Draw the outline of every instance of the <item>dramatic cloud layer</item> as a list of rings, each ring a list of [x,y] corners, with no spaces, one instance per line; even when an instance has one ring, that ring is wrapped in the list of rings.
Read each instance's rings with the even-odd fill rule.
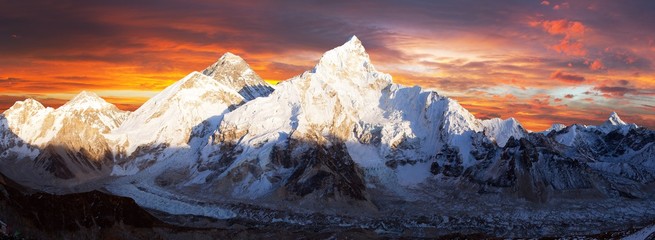
[[[458,100],[480,118],[516,116],[528,129],[543,130],[555,122],[597,124],[605,120],[611,111],[616,111],[627,121],[655,128],[655,71],[652,66],[655,55],[655,32],[651,26],[655,19],[655,1],[522,1],[518,0],[493,2],[465,0],[461,1],[227,1],[183,0],[135,1],[20,1],[0,0],[0,112],[17,101],[31,96],[55,108],[82,90],[91,90],[124,109],[134,109],[154,94],[190,72],[205,68],[227,51],[240,55],[264,78],[272,82],[282,81],[311,68],[323,52],[341,44],[351,35],[357,35],[364,43],[378,69],[393,75],[396,82],[430,88]]]

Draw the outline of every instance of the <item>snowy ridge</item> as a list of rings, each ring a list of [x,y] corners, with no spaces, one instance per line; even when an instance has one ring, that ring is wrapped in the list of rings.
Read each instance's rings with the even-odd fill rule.
[[[484,127],[484,131],[485,135],[491,139],[497,141],[498,145],[502,147],[506,144],[510,137],[517,139],[523,138],[527,133],[516,119],[510,118],[503,120],[496,118],[495,119],[483,120],[482,124]]]
[[[127,155],[131,154],[140,146],[155,146],[163,144],[171,146],[179,146],[186,145],[190,138],[193,128],[207,120],[211,120],[211,124],[216,124],[217,119],[209,119],[214,116],[220,116],[231,106],[236,106],[245,100],[237,92],[213,79],[198,72],[193,72],[164,90],[146,102],[138,109],[118,128],[111,133],[111,138],[118,143],[117,153],[124,150]]]

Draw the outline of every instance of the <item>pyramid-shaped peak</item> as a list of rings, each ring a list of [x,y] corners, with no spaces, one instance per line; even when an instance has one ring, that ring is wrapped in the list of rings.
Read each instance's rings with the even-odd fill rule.
[[[98,102],[105,102],[105,100],[97,95],[96,93],[87,91],[81,91],[81,92],[77,94],[74,98],[69,101],[68,103],[83,102],[91,101]]]
[[[103,100],[103,99],[99,97],[96,93],[83,90],[75,96],[72,100],[92,99],[99,100]]]
[[[239,56],[234,54],[230,52],[226,52],[224,55],[219,58],[218,62],[223,62],[240,63],[245,63],[245,60]]]
[[[209,67],[207,69],[213,68],[215,69],[219,67],[240,66],[244,66],[249,67],[245,60],[239,56],[230,52],[226,52],[213,64]]]
[[[360,40],[356,35],[354,35],[349,38],[349,40],[343,45],[350,45],[356,48],[363,48],[362,42]]]
[[[216,77],[217,75],[221,75],[227,72],[234,73],[235,71],[240,72],[248,71],[252,71],[250,67],[242,57],[229,52],[224,53],[217,61],[202,71],[202,74],[212,77]]]
[[[93,109],[104,108],[112,106],[111,104],[107,103],[104,99],[100,97],[96,94],[92,92],[86,91],[82,91],[69,101],[62,106],[61,109]]]
[[[248,101],[261,96],[266,96],[273,92],[273,88],[251,69],[244,59],[234,54],[227,52],[221,57],[215,63],[203,70],[202,74],[211,78],[239,93]]]
[[[612,112],[610,115],[610,117],[608,119],[605,123],[605,124],[610,125],[628,125],[623,121],[622,121],[616,112]]]

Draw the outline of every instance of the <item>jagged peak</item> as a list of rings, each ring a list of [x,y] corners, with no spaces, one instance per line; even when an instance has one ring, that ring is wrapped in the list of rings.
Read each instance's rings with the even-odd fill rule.
[[[612,112],[609,117],[604,124],[605,125],[612,125],[616,126],[621,125],[626,125],[628,124],[623,121],[622,121],[616,112]]]
[[[316,66],[314,71],[318,72],[323,70],[328,71],[338,70],[357,71],[367,70],[368,71],[376,71],[370,62],[369,56],[361,42],[356,36],[352,36],[347,42],[340,46],[326,52],[323,55]]]
[[[553,131],[553,130],[557,132],[562,130],[566,128],[567,126],[563,124],[559,123],[554,123],[556,124],[552,124],[550,128],[545,131],[548,132]]]

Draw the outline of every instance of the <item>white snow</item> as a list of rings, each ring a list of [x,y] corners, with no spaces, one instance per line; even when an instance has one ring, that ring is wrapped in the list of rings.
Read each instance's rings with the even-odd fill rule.
[[[565,133],[555,136],[556,141],[557,141],[562,144],[569,146],[571,146],[575,143],[576,137],[578,133],[578,126],[580,125],[573,125],[569,127],[569,129]]]
[[[493,118],[495,119],[483,120],[482,124],[484,127],[484,131],[485,135],[491,139],[496,141],[499,146],[503,147],[511,137],[518,139],[523,138],[527,133],[517,120],[513,118],[509,118],[505,120],[502,120],[498,118]]]
[[[161,144],[168,144],[172,147],[186,146],[194,129],[200,127],[203,121],[209,120],[213,117],[222,115],[227,110],[229,106],[241,103],[244,99],[234,90],[198,72],[193,72],[161,92],[149,100],[133,113],[128,118],[120,127],[114,130],[111,134],[114,141],[127,144],[124,149],[128,155],[135,151],[137,147],[146,145],[153,146]],[[216,124],[218,121],[210,121],[209,124]]]
[[[617,113],[616,112],[612,112],[609,118],[601,125],[597,128],[606,133],[613,131],[618,129],[624,136],[631,129],[638,128],[638,126],[634,124],[628,124],[621,120]]]
[[[33,99],[28,99],[24,101],[18,101],[9,109],[3,113],[9,124],[9,129],[24,141],[33,145],[40,146],[45,145],[56,137],[62,130],[63,122],[74,118],[87,125],[78,127],[83,130],[86,127],[96,129],[101,133],[105,133],[117,127],[127,116],[129,112],[122,111],[95,94],[90,92],[83,91],[67,103],[56,109],[44,107],[41,103]]]

